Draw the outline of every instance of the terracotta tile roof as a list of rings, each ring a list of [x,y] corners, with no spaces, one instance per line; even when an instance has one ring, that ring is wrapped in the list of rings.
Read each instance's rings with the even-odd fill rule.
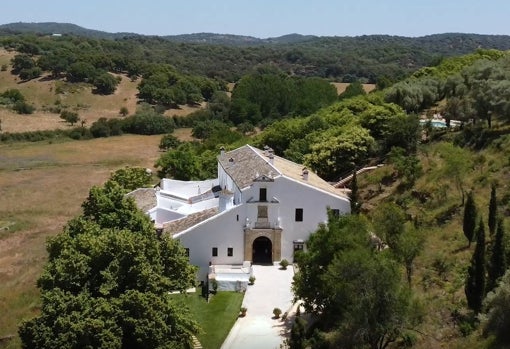
[[[217,214],[219,209],[216,207],[214,208],[208,209],[200,212],[194,213],[180,219],[176,220],[166,223],[164,223],[163,228],[165,233],[172,235],[172,236],[193,226]]]
[[[145,212],[151,209],[157,205],[156,190],[153,188],[139,188],[134,191],[127,194],[126,196],[133,198],[137,206],[141,211]]]
[[[219,157],[219,162],[226,172],[234,181],[241,190],[251,184],[255,178],[263,175],[274,178],[282,175],[302,183],[307,184],[330,193],[340,196],[347,197],[344,191],[336,188],[321,178],[310,170],[308,170],[308,180],[303,179],[303,172],[304,166],[275,155],[272,166],[269,162],[269,158],[263,150],[247,145],[226,153]]]

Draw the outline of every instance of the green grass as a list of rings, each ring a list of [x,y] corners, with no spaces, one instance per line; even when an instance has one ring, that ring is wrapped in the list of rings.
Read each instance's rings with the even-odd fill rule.
[[[204,298],[197,294],[175,295],[174,297],[184,303],[188,308],[203,330],[197,337],[202,345],[206,349],[219,349],[238,317],[241,305],[244,297],[244,293],[230,292],[219,292],[213,296],[208,304]]]

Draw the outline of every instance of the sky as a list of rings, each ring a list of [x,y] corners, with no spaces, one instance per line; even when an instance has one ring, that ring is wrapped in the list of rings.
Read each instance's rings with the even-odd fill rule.
[[[63,22],[76,24],[86,28],[112,32],[128,32],[150,35],[170,35],[206,32],[212,33],[246,35],[261,38],[275,37],[292,33],[322,36],[354,36],[376,34],[384,34],[414,37],[447,32],[510,35],[509,17],[510,13],[510,0],[320,0],[148,0],[144,1],[124,0],[19,0],[1,2],[0,24],[16,22]]]

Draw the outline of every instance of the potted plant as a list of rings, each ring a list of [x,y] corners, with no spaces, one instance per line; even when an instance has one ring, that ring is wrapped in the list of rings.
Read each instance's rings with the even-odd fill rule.
[[[277,319],[279,318],[282,312],[282,310],[280,308],[276,307],[273,310],[274,318]]]
[[[241,315],[240,313],[241,318],[242,317],[245,317],[246,316],[247,308],[245,307],[241,307],[240,310]]]
[[[255,276],[253,276],[253,275],[249,277],[249,285],[253,285],[256,279]]]
[[[289,265],[289,264],[288,260],[284,259],[279,263],[280,265],[282,270],[286,270],[288,265]]]

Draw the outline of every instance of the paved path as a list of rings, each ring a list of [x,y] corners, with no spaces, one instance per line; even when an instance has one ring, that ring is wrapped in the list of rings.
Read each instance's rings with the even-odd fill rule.
[[[278,266],[268,266],[254,265],[254,274],[256,278],[255,284],[248,287],[244,298],[243,305],[248,309],[246,317],[242,317],[238,318],[222,346],[221,349],[275,349],[279,348],[284,339],[289,332],[291,324],[289,319],[285,320],[279,319],[273,319],[273,310],[276,306],[281,309],[283,313],[290,310],[292,306],[293,295],[291,291],[291,286],[292,278],[294,274],[293,267],[289,266],[286,270],[280,270]]]

